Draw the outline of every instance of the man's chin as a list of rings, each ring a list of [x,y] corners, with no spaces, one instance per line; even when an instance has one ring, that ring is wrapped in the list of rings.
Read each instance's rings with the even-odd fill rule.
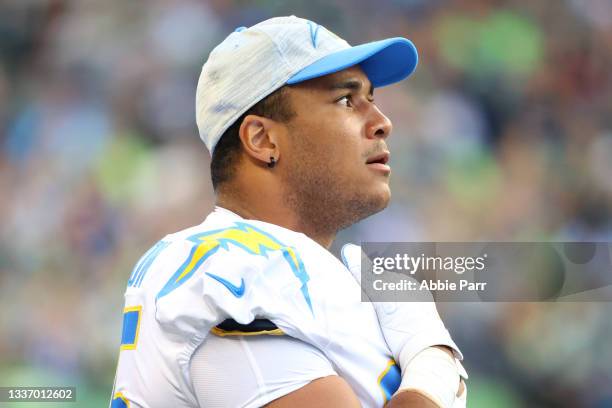
[[[371,215],[375,214],[385,209],[389,205],[391,197],[391,192],[389,188],[386,193],[387,194],[382,195],[380,199],[380,205]]]
[[[379,192],[380,208],[375,212],[379,212],[386,208],[389,204],[391,197],[391,190],[388,182],[382,185]]]
[[[370,195],[366,200],[360,200],[361,204],[362,205],[356,206],[354,214],[356,216],[349,225],[360,221],[384,210],[389,204],[391,197],[391,192],[389,186],[387,185],[382,190]]]

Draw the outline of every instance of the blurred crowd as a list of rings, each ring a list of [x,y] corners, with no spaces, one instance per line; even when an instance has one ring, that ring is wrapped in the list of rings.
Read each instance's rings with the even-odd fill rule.
[[[612,241],[612,3],[608,0],[380,0],[324,0],[298,1],[191,0],[117,1],[11,0],[0,3],[0,300],[0,385],[70,384],[79,386],[78,406],[105,405],[110,395],[120,338],[122,296],[131,269],[142,253],[167,233],[201,222],[213,205],[208,153],[198,137],[194,109],[195,88],[201,67],[211,49],[237,26],[250,25],[272,16],[293,14],[316,21],[354,44],[392,36],[407,36],[420,50],[420,64],[412,79],[376,92],[377,103],[395,125],[390,139],[393,201],[388,209],[341,233],[334,248],[347,241]],[[469,407],[612,407],[612,306],[607,302],[544,303],[451,303],[439,307],[458,344],[463,348],[470,377]]]

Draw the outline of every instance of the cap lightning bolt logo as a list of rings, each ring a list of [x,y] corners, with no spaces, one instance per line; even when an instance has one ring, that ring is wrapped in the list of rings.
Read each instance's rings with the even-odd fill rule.
[[[311,311],[313,312],[307,284],[309,277],[300,256],[293,247],[285,245],[269,234],[251,225],[237,221],[233,227],[193,235],[187,239],[195,243],[187,259],[169,280],[155,298],[159,299],[178,287],[191,277],[206,260],[220,249],[229,250],[229,243],[251,254],[267,257],[268,252],[275,251],[281,251],[296,278],[301,282],[301,292]]]
[[[320,26],[314,22],[308,21],[308,25],[310,30],[310,34],[313,47],[317,49],[317,41],[318,33]]]

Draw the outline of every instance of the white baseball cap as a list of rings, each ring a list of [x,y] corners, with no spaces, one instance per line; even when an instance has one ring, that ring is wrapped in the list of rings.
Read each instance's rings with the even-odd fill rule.
[[[400,81],[410,75],[416,67],[418,60],[417,50],[410,40],[403,38],[392,38],[351,47],[346,41],[314,22],[293,16],[268,19],[249,28],[241,27],[232,33],[211,52],[202,69],[196,92],[196,118],[200,136],[211,153],[225,131],[243,114],[258,102],[285,84],[293,84],[340,71],[349,67],[359,64],[374,87],[380,87]]]

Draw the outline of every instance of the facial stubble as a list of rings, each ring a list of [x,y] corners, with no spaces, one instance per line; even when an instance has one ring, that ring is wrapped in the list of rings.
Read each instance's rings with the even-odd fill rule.
[[[301,135],[294,135],[294,147],[299,157],[283,175],[284,195],[284,204],[295,212],[301,221],[309,226],[309,228],[320,233],[328,233],[332,234],[384,209],[387,205],[389,200],[389,194],[375,193],[359,184],[355,173],[338,168],[338,164],[331,162],[344,151],[330,152],[328,146],[322,147],[309,142],[308,138]],[[328,149],[323,152],[317,150],[321,148]],[[365,166],[365,157],[362,164]]]

